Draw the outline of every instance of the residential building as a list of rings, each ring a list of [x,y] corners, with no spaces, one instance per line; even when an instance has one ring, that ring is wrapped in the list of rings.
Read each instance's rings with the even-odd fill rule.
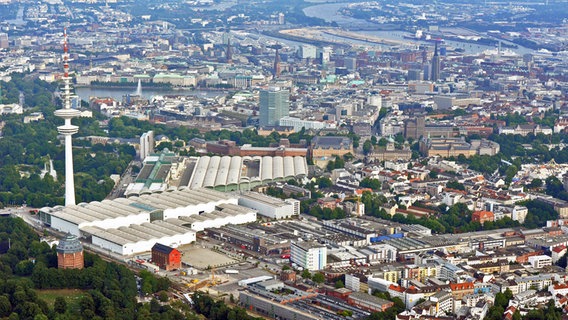
[[[551,266],[552,264],[552,259],[550,256],[544,255],[539,255],[537,256],[532,256],[528,258],[528,262],[530,263],[533,268],[542,268],[546,266]]]
[[[494,221],[495,217],[494,218],[494,213],[490,211],[474,211],[472,215],[472,222],[478,222],[481,224],[482,224],[488,221]]]

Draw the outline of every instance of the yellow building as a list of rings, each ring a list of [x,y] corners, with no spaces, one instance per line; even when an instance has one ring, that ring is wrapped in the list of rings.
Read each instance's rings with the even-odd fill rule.
[[[317,136],[312,139],[310,149],[310,154],[313,160],[314,164],[322,167],[326,165],[328,161],[333,160],[337,156],[341,157],[346,154],[353,153],[353,145],[351,139],[347,137],[339,136]]]

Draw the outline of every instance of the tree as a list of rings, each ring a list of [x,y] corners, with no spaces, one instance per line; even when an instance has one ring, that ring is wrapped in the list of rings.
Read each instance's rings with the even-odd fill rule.
[[[561,192],[564,191],[563,185],[561,181],[556,177],[555,176],[551,176],[546,179],[546,193],[554,197],[558,197]]]
[[[309,270],[305,269],[304,269],[301,274],[301,277],[304,279],[311,279],[312,276]]]
[[[399,144],[403,144],[405,141],[405,139],[402,133],[398,133],[395,137],[395,142]]]
[[[511,165],[506,169],[505,174],[505,180],[507,184],[510,184],[514,176],[517,174],[518,170],[517,166],[513,165]]]
[[[9,299],[5,296],[3,295],[1,296],[0,297],[0,317],[5,317],[9,316],[12,310],[12,306]]]
[[[508,307],[509,299],[507,299],[507,295],[504,293],[498,292],[495,296],[494,305],[497,306],[498,306],[504,309]]]
[[[367,177],[363,179],[362,179],[360,183],[360,187],[367,188],[369,188],[375,191],[377,191],[381,189],[381,184],[379,180],[377,179]]]
[[[345,168],[345,161],[342,157],[336,156],[335,159],[334,163],[335,169]]]
[[[57,296],[54,302],[54,311],[57,313],[61,314],[65,313],[67,308],[67,304],[65,298],[59,296],[58,298]]]
[[[336,281],[334,286],[335,286],[336,289],[344,288],[345,286],[342,280],[341,279]]]
[[[453,180],[451,181],[449,181],[446,185],[447,188],[458,190],[465,190],[465,186],[457,181]]]
[[[528,186],[529,188],[534,189],[541,188],[543,185],[543,181],[541,179],[537,178],[536,178],[531,181],[531,182]]]
[[[317,273],[313,275],[312,280],[317,283],[320,284],[325,282],[325,276],[321,273]]]
[[[320,189],[328,188],[333,186],[333,185],[332,181],[328,178],[324,177],[321,177],[318,181],[318,185]]]
[[[80,305],[81,311],[84,315],[87,311],[92,311],[94,314],[95,308],[95,304],[93,298],[90,294],[89,294],[80,299]]]
[[[169,299],[166,291],[160,291],[159,294],[159,301],[162,302],[167,302],[168,300]]]
[[[32,261],[28,260],[23,260],[18,263],[15,270],[16,274],[22,276],[27,276],[31,275],[34,267],[34,263]]]
[[[371,151],[373,147],[373,146],[370,140],[366,140],[363,144],[363,153],[366,155],[368,155]]]

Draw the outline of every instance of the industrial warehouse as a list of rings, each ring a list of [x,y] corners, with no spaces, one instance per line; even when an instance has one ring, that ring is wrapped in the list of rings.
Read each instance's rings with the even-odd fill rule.
[[[162,153],[151,154],[144,159],[142,168],[134,181],[128,185],[124,193],[126,197],[135,196],[184,188],[197,189],[205,187],[225,192],[229,191],[250,190],[259,185],[279,181],[285,181],[293,178],[301,179],[307,176],[308,170],[306,158],[302,156],[217,156],[189,157],[179,157],[165,149]]]
[[[210,189],[201,189],[195,190],[185,189],[168,192],[145,195],[139,197],[121,198],[99,202],[84,203],[66,207],[42,208],[39,213],[41,221],[55,230],[80,237],[103,249],[122,255],[130,255],[149,251],[156,242],[162,243],[175,247],[195,241],[196,233],[206,228],[216,228],[231,224],[241,224],[256,221],[257,215],[255,210],[238,205],[238,196],[226,194]]]
[[[236,156],[232,157],[228,156],[212,156],[214,157],[205,156],[198,159],[189,183],[190,190],[204,187],[211,188],[215,188],[221,191],[245,190],[249,190],[253,187],[270,182],[279,181],[295,178],[301,178],[306,176],[308,172],[306,158],[299,156],[294,157],[290,156],[283,157],[279,156],[272,157],[268,156],[261,157],[257,156],[252,157],[248,156]]]

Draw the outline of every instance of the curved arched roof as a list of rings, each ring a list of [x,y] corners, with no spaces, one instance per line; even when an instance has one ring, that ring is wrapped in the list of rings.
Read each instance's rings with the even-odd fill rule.
[[[284,157],[278,156],[273,157],[267,156],[262,157],[258,156],[250,157],[252,156],[225,156],[221,157],[217,156],[209,157],[208,156],[199,158],[195,167],[194,173],[189,182],[189,188],[193,189],[205,187],[213,187],[235,185],[242,183],[259,182],[264,183],[284,178],[301,177],[307,175],[307,163],[305,157],[298,156],[294,157],[288,156]]]

